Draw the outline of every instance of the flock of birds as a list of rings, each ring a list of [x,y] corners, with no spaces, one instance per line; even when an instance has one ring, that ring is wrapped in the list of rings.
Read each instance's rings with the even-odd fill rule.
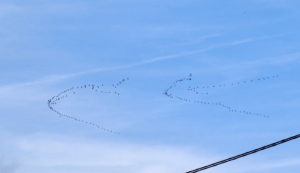
[[[189,74],[189,76],[179,79],[175,81],[165,90],[164,95],[172,99],[176,99],[184,102],[191,103],[206,105],[216,106],[217,107],[222,108],[230,112],[243,114],[246,115],[258,116],[261,117],[268,118],[269,116],[265,114],[259,113],[254,112],[246,110],[242,110],[235,108],[231,106],[218,101],[210,101],[201,99],[193,99],[178,95],[173,93],[172,90],[176,88],[178,85],[184,83],[182,82],[187,82],[192,80],[192,74]],[[234,87],[253,83],[267,80],[274,79],[279,77],[279,75],[274,75],[270,76],[266,76],[253,79],[246,80],[235,82],[219,84],[206,85],[202,86],[193,86],[195,87],[189,86],[186,90],[190,91],[196,95],[203,94],[209,95],[208,94],[208,92],[200,92],[199,90],[223,88],[228,87]]]
[[[129,80],[129,78],[125,78],[110,86],[111,89],[105,89],[104,84],[85,84],[78,86],[74,86],[63,91],[54,96],[48,100],[48,106],[50,110],[54,112],[61,117],[81,123],[86,125],[91,126],[103,131],[114,134],[121,134],[118,132],[116,132],[101,125],[100,124],[89,121],[64,113],[58,110],[55,106],[63,100],[68,98],[72,95],[76,94],[81,90],[87,90],[98,93],[103,94],[109,94],[113,95],[120,96],[120,93],[115,90],[124,83]],[[210,105],[225,109],[230,112],[263,117],[270,117],[267,115],[253,112],[245,110],[240,110],[232,107],[228,105],[217,101],[213,101],[201,100],[196,97],[196,99],[189,98],[175,94],[173,90],[179,86],[179,85],[192,80],[192,74],[190,74],[186,77],[182,78],[175,81],[165,90],[163,94],[168,97],[172,99],[176,99],[185,102],[189,103],[193,103],[205,105]],[[231,87],[235,87],[258,82],[279,78],[279,75],[273,75],[271,76],[266,76],[253,79],[246,80],[235,82],[219,84],[215,84],[199,86],[189,86],[186,90],[191,92],[196,96],[203,94],[208,95],[207,89],[213,89]],[[229,158],[221,161],[210,164],[187,172],[188,173],[195,173],[235,160],[255,153],[261,151],[277,146],[295,139],[300,138],[300,134],[296,135],[268,145],[243,153]]]
[[[48,100],[48,106],[50,110],[56,113],[59,117],[63,117],[80,123],[94,127],[103,131],[115,134],[121,134],[118,132],[116,132],[108,128],[106,128],[97,123],[92,122],[64,113],[60,111],[55,108],[55,105],[59,104],[60,101],[78,93],[79,90],[88,90],[102,94],[110,94],[118,96],[120,96],[120,93],[115,90],[120,86],[125,82],[129,80],[129,78],[125,78],[121,80],[114,84],[111,85],[114,90],[105,90],[104,88],[104,84],[99,84],[101,85],[95,84],[84,84],[79,86],[75,86],[67,89],[59,93]]]
[[[55,107],[61,101],[68,98],[73,95],[77,94],[81,90],[87,90],[98,93],[103,94],[109,94],[117,96],[120,96],[120,93],[116,89],[124,83],[130,79],[128,78],[123,78],[123,79],[114,84],[111,85],[110,89],[104,89],[107,88],[104,84],[85,84],[77,86],[74,86],[63,91],[54,96],[48,100],[48,106],[50,110],[54,112],[61,117],[81,123],[90,126],[94,127],[103,131],[115,134],[119,134],[119,132],[116,132],[97,123],[90,121],[85,120],[62,112]],[[239,114],[258,116],[266,118],[270,116],[260,113],[258,113],[246,110],[240,110],[228,105],[218,101],[209,101],[201,99],[195,99],[189,98],[175,94],[173,90],[181,84],[192,80],[192,74],[190,74],[186,77],[182,78],[175,81],[164,91],[164,95],[172,99],[176,99],[187,103],[191,103],[198,104],[215,106],[219,108],[222,108],[230,112],[235,113],[241,113]],[[246,80],[235,82],[219,84],[215,84],[199,86],[189,86],[186,90],[191,92],[195,95],[204,94],[209,95],[205,90],[229,87],[234,87],[253,83],[268,80],[274,79],[279,77],[279,75],[273,75],[271,76],[266,76],[253,79]]]

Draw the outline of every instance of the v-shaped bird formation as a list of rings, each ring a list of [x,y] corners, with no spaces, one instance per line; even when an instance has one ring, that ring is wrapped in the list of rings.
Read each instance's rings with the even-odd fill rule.
[[[111,85],[112,90],[104,89],[105,85],[103,84],[85,84],[71,87],[59,93],[48,100],[48,106],[50,110],[56,113],[59,117],[63,117],[67,119],[72,120],[76,122],[91,126],[103,131],[115,134],[119,134],[119,132],[116,132],[97,123],[90,121],[85,120],[66,113],[64,113],[59,110],[57,110],[55,106],[61,102],[59,101],[61,101],[70,97],[73,95],[77,94],[81,90],[89,90],[89,91],[98,93],[103,94],[109,94],[117,96],[120,96],[120,94],[116,89],[120,86],[125,82],[129,80],[129,78],[125,78],[116,83]]]
[[[176,99],[184,102],[198,104],[214,106],[225,110],[233,113],[237,113],[247,115],[257,116],[267,118],[270,116],[262,113],[253,112],[253,111],[239,109],[227,104],[223,103],[219,101],[209,101],[204,99],[200,99],[196,98],[192,99],[185,96],[179,95],[178,94],[173,92],[174,89],[185,82],[188,82],[192,80],[192,74],[188,74],[190,75],[187,77],[182,78],[175,81],[164,91],[164,95],[172,99]],[[205,94],[208,95],[208,89],[224,88],[229,87],[233,87],[242,86],[248,84],[252,84],[258,82],[274,79],[278,78],[280,76],[278,75],[274,75],[270,76],[266,76],[253,79],[246,80],[228,83],[197,86],[190,86],[186,89],[191,92],[195,95]]]

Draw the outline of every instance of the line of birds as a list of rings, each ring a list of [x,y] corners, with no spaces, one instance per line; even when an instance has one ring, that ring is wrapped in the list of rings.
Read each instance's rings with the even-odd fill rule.
[[[184,97],[182,97],[172,93],[171,90],[177,87],[177,85],[186,81],[191,81],[192,79],[192,74],[190,74],[186,77],[179,79],[174,82],[165,90],[164,95],[172,99],[176,99],[184,102],[200,104],[205,105],[210,105],[219,107],[224,109],[230,112],[243,114],[245,115],[249,115],[262,117],[267,118],[270,116],[265,114],[244,110],[238,109],[218,101],[211,101],[196,99],[191,99]],[[188,87],[187,91],[188,90],[191,91],[198,95],[200,93],[197,89],[202,88],[200,89],[209,88],[213,88],[230,86],[235,87],[233,86],[238,86],[242,84],[252,83],[255,82],[267,80],[277,78],[280,76],[278,75],[274,75],[270,76],[262,77],[259,78],[241,81],[239,82],[235,82],[230,84],[212,85],[208,85],[201,87]],[[203,92],[200,94],[208,94],[207,92]]]
[[[59,93],[55,96],[48,100],[48,106],[50,110],[54,112],[61,117],[62,117],[84,124],[97,128],[103,131],[115,134],[120,134],[120,133],[104,127],[99,124],[79,118],[67,114],[55,109],[55,105],[56,105],[62,100],[67,98],[71,95],[73,95],[77,94],[78,90],[82,90],[87,89],[91,90],[91,91],[103,94],[111,94],[115,95],[120,96],[120,93],[114,90],[103,90],[104,84],[99,84],[101,85],[95,84],[83,84],[83,85],[71,87]],[[125,82],[129,80],[129,78],[125,78],[112,85],[113,88],[116,89],[120,86]]]
[[[189,87],[188,90],[192,91],[197,92],[198,89],[213,89],[220,88],[231,87],[235,87],[237,86],[249,84],[262,81],[270,80],[274,79],[279,78],[279,77],[278,73],[277,75],[266,76],[260,77],[253,79],[246,80],[235,82],[219,84],[215,84],[200,86],[193,87]]]
[[[128,76],[127,78],[123,78],[123,79],[114,84],[111,85],[115,88],[116,88],[123,84],[125,82],[129,80]]]

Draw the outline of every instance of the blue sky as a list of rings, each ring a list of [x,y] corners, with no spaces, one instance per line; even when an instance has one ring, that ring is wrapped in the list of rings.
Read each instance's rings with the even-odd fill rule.
[[[30,0],[26,1],[12,0],[0,0],[0,7],[0,123],[0,172],[7,173],[100,173],[181,173],[299,133],[299,93],[300,38],[299,31],[300,27],[299,12],[300,2],[295,0],[239,0],[220,1],[212,0],[166,0],[162,1],[152,0],[106,0],[102,1],[80,0]],[[228,172],[235,173],[291,173],[300,171],[300,159],[299,140],[206,171],[208,173]],[[82,91],[71,97],[60,102],[56,107],[61,111],[88,121],[92,121],[119,132],[120,135],[111,134],[92,127],[59,117],[47,107],[47,100],[65,89],[87,83],[104,84],[107,90],[112,89],[111,85],[128,76],[129,80],[116,89],[121,95],[94,94],[89,91]],[[237,109],[266,114],[268,118],[231,112],[218,107],[184,102],[166,97],[163,93],[173,82],[190,74],[192,72],[192,81],[183,83],[173,91],[182,97],[225,103]],[[188,91],[188,87],[218,84],[227,84],[279,74],[278,78],[232,87],[203,90],[207,95],[196,95]]]

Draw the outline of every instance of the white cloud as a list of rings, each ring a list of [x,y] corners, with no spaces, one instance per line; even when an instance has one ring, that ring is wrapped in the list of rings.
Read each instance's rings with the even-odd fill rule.
[[[63,136],[57,136],[42,134],[24,137],[18,137],[13,140],[13,145],[18,152],[21,165],[16,172],[25,173],[54,173],[64,173],[68,172],[77,173],[95,173],[103,172],[110,173],[118,173],[122,172],[131,173],[159,173],[182,173],[186,171],[190,168],[196,165],[207,163],[217,159],[204,152],[198,155],[190,149],[171,146],[160,146],[141,144],[136,144],[124,142],[110,142],[99,139],[89,140],[91,139],[74,138]]]
[[[202,148],[198,149],[181,146],[145,144],[94,138],[73,137],[60,135],[43,134],[39,134],[24,136],[5,136],[5,142],[10,149],[14,151],[13,154],[18,159],[18,164],[13,164],[7,160],[0,160],[0,170],[12,170],[4,173],[37,173],[64,173],[68,172],[77,173],[97,173],[101,172],[110,173],[181,173],[215,162],[228,157],[210,153]],[[207,170],[206,173],[232,172],[233,173],[250,172],[255,173],[270,171],[280,168],[286,168],[286,169],[300,165],[300,159],[270,160],[262,159],[257,156],[255,157],[249,157],[238,160]],[[5,150],[3,146],[0,149]]]
[[[18,166],[17,163],[16,163],[12,160],[7,158],[3,158],[5,157],[0,155],[0,172],[3,173],[13,173],[17,170]]]

